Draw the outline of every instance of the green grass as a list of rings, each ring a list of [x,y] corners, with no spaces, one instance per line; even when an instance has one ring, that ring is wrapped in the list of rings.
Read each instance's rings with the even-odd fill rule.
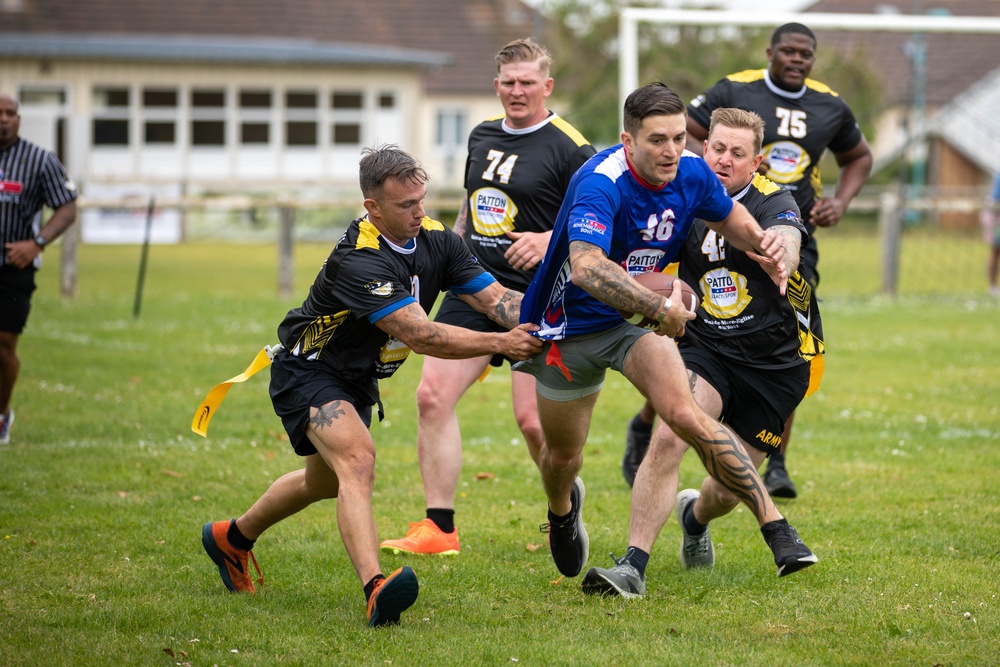
[[[0,452],[0,665],[314,665],[318,664],[745,665],[988,665],[1000,654],[998,609],[1000,422],[1000,306],[985,297],[903,297],[894,301],[869,296],[871,243],[843,248],[833,233],[823,242],[827,371],[822,389],[800,409],[789,461],[801,498],[779,505],[821,559],[815,567],[780,580],[750,513],[742,510],[712,525],[719,560],[712,571],[682,571],[677,560],[677,522],[669,521],[649,563],[647,599],[635,602],[583,597],[577,580],[558,580],[537,525],[545,519],[545,495],[510,414],[508,371],[494,372],[460,404],[466,454],[457,507],[463,554],[452,560],[383,557],[385,571],[410,563],[421,580],[421,596],[400,627],[371,631],[364,624],[363,595],[337,534],[334,501],[315,505],[265,533],[256,550],[268,583],[260,596],[228,595],[198,541],[202,523],[238,515],[277,477],[297,466],[266,396],[266,373],[232,389],[206,440],[188,430],[194,409],[211,386],[240,372],[264,343],[272,343],[282,314],[299,303],[328,248],[297,246],[296,298],[277,298],[275,250],[270,246],[192,245],[153,248],[140,319],[132,319],[137,248],[83,246],[78,297],[68,301],[56,296],[56,252],[50,255],[19,350],[22,362],[12,443]],[[606,553],[625,549],[629,495],[619,470],[625,424],[639,402],[623,378],[610,374],[584,452],[592,565],[610,566]],[[416,459],[414,390],[421,366],[416,357],[382,387],[388,419],[372,428],[379,457],[373,510],[382,536],[399,536],[424,510]],[[685,458],[680,483],[695,486],[704,475],[695,456]]]

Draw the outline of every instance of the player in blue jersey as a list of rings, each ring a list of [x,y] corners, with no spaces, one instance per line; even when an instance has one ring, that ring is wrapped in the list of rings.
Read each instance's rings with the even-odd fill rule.
[[[769,275],[750,258],[735,248],[698,220],[680,252],[678,276],[700,296],[698,315],[678,342],[696,402],[710,415],[724,421],[740,438],[744,449],[757,466],[779,448],[782,426],[806,394],[818,388],[822,372],[822,332],[818,306],[810,285],[797,270],[790,278],[785,296],[779,295]],[[662,424],[653,437],[635,480],[630,518],[628,549],[612,568],[590,568],[581,584],[585,593],[640,597],[645,594],[645,569],[656,538],[677,502],[677,514],[682,530],[681,563],[688,568],[714,566],[714,547],[706,524],[734,509],[739,500],[709,476],[699,491],[689,488],[677,494],[680,464],[689,446]],[[704,146],[705,160],[733,198],[745,205],[763,227],[780,234],[792,261],[808,237],[792,195],[756,172],[762,160],[763,120],[755,113],[733,108],[717,108],[711,116],[709,137]],[[814,563],[815,555],[787,562],[778,572],[781,577]]]
[[[678,288],[668,299],[640,286],[631,276],[662,269],[680,249],[696,217],[762,265],[782,292],[794,267],[778,233],[762,230],[743,205],[732,200],[705,160],[685,150],[687,110],[677,95],[663,84],[651,84],[633,91],[625,101],[623,143],[596,154],[574,176],[556,222],[546,257],[524,295],[520,320],[539,324],[539,335],[547,341],[541,354],[517,366],[535,376],[539,414],[545,441],[537,461],[549,503],[547,529],[552,557],[563,576],[577,576],[588,559],[589,541],[582,517],[585,489],[579,474],[591,416],[608,367],[621,372],[653,405],[658,416],[697,451],[709,472],[750,508],[765,532],[779,568],[812,555],[775,507],[736,435],[697,407],[687,382],[685,368],[671,336],[683,335],[686,323],[695,317],[682,307]],[[656,331],[643,330],[624,321],[618,310],[642,315],[660,323]]]

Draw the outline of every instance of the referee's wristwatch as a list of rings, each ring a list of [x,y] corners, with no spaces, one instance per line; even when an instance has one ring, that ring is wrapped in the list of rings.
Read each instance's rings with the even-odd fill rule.
[[[47,244],[47,239],[39,233],[33,239],[35,243],[39,248],[40,250],[44,250]]]

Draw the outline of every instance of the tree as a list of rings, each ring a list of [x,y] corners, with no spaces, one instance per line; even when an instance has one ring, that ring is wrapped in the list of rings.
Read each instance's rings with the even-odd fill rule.
[[[544,41],[555,57],[552,72],[557,82],[555,97],[568,111],[563,115],[596,146],[608,146],[619,142],[618,41],[618,14],[621,6],[659,6],[654,2],[625,2],[618,0],[545,0],[539,7],[548,19]],[[766,52],[773,28],[690,26],[672,26],[644,23],[638,29],[640,85],[655,81],[666,83],[686,102],[726,75],[740,70],[766,67]],[[863,60],[844,56],[832,49],[824,52],[818,49],[819,59],[813,74],[848,99],[869,139],[881,99],[881,89],[877,79]],[[803,15],[803,22],[808,24],[808,15]]]

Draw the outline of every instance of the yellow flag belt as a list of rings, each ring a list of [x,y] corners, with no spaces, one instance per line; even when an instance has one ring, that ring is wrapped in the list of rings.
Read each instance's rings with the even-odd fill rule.
[[[192,431],[207,438],[207,429],[212,418],[227,394],[232,384],[244,382],[261,370],[269,366],[275,354],[283,348],[280,344],[273,347],[266,346],[259,352],[244,372],[228,380],[217,385],[211,390],[195,412],[191,426]]]

